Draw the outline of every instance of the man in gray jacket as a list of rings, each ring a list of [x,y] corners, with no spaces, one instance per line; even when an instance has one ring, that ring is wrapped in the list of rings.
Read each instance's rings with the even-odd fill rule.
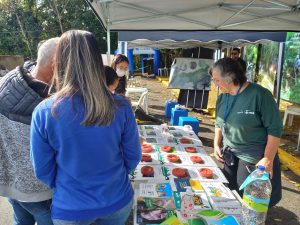
[[[50,189],[45,185],[38,181],[34,174],[33,168],[30,159],[30,128],[31,116],[34,109],[42,100],[48,96],[49,84],[51,83],[53,75],[53,70],[52,66],[54,54],[59,38],[53,38],[44,42],[38,50],[37,65],[31,73],[25,67],[18,67],[6,74],[0,81],[0,196],[8,197],[14,211],[14,225],[34,225],[36,221],[38,225],[52,225],[50,208],[52,193]]]

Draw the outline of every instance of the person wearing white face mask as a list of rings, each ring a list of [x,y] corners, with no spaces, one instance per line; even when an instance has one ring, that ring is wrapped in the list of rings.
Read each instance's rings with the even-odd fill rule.
[[[128,68],[129,62],[128,58],[124,55],[118,54],[114,59],[111,65],[111,66],[116,72],[119,78],[119,83],[116,89],[115,88],[115,93],[125,95],[126,91],[127,82],[128,72]]]
[[[125,76],[127,77],[129,73],[128,71],[123,70],[119,68],[117,68],[116,72],[118,77],[121,78]]]

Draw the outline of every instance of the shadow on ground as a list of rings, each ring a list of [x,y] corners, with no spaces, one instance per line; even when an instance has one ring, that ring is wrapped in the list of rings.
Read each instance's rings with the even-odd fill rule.
[[[275,206],[275,207],[270,208],[268,214],[266,224],[279,225],[300,225],[299,218],[296,214],[282,207]]]
[[[200,124],[200,133],[211,133],[211,129],[203,127],[202,128]]]
[[[149,105],[150,108],[156,110],[160,110],[164,112],[165,110],[164,106],[152,105],[153,104]]]
[[[201,140],[204,146],[211,146],[212,148],[213,144],[213,140],[209,138],[204,137],[200,137]]]

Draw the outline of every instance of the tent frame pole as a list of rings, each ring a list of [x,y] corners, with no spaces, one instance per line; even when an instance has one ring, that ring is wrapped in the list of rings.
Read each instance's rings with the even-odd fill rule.
[[[107,62],[109,66],[111,64],[110,51],[111,53],[111,48],[110,44],[111,46],[110,41],[111,43],[110,36],[110,26],[108,23],[107,28]]]
[[[107,41],[107,61],[108,65],[111,65],[111,60],[110,56],[111,52],[111,43],[110,30],[110,26],[111,22],[110,21],[110,17],[109,2],[106,2],[105,5],[107,14],[106,17],[106,25]]]
[[[284,55],[285,44],[284,42],[280,42],[279,49],[278,59],[277,72],[277,85],[276,90],[277,102],[278,108],[280,104],[280,100],[281,84],[283,75],[283,71]]]

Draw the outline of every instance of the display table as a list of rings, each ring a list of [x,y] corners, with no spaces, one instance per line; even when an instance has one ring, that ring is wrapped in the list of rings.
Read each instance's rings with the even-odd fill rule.
[[[292,124],[294,115],[296,115],[300,116],[300,106],[294,105],[290,105],[292,106],[287,106],[286,110],[285,110],[283,122],[283,126],[285,126],[287,117],[289,116],[288,125],[289,126],[293,125]]]
[[[225,177],[212,158],[206,152],[201,142],[190,126],[174,126],[168,127],[164,126],[144,125],[139,127],[139,133],[145,140],[142,147],[143,155],[142,160],[135,170],[130,173],[129,177],[135,189],[134,224],[144,225],[147,224],[159,224],[172,215],[184,222],[188,222],[181,215],[180,210],[181,200],[186,191],[185,187],[190,186],[194,192],[195,215],[201,213],[202,210],[219,210],[228,215],[232,215],[226,219],[236,220],[240,220],[241,216],[241,201],[224,184],[228,183]]]

